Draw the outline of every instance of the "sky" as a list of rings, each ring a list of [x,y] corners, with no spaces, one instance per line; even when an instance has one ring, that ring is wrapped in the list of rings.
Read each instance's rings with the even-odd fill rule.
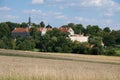
[[[119,29],[120,31],[120,0],[0,0],[0,22],[4,22],[8,21],[20,23],[24,22],[28,22],[28,17],[30,16],[33,23],[37,23],[37,24],[41,22],[42,21],[44,21],[46,25],[49,24],[53,26],[54,27],[59,27],[66,24],[70,23],[81,24],[85,27],[88,25],[97,25],[101,27],[102,28],[106,27],[110,27],[110,29],[118,30]]]

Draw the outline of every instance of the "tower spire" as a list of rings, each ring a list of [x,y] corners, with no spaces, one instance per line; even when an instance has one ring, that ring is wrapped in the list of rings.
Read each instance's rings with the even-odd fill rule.
[[[30,29],[31,27],[31,17],[29,15],[28,26]]]

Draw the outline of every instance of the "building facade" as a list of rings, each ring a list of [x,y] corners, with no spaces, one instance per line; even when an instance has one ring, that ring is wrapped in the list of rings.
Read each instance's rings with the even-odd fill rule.
[[[90,36],[87,36],[75,34],[73,29],[69,27],[60,27],[62,28],[57,28],[62,32],[68,32],[69,34],[69,38],[73,41],[86,42],[88,42],[88,37]],[[28,23],[28,27],[24,28],[16,28],[12,31],[12,35],[15,37],[19,36],[24,37],[29,37],[30,35],[30,30],[32,26],[31,22],[31,18],[29,16]],[[45,35],[47,31],[52,30],[53,30],[53,28],[49,28],[39,27],[41,28],[37,28],[38,33],[42,35],[41,36]]]
[[[30,33],[29,28],[16,28],[12,31],[12,35],[15,37],[21,36],[22,37],[26,37],[30,36]]]

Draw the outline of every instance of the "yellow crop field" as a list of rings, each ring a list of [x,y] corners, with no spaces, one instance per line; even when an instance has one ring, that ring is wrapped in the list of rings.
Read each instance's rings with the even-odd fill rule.
[[[36,52],[24,51],[6,50],[0,49],[0,80],[120,80],[120,57],[116,57],[100,56],[82,55],[74,54],[65,54],[55,53],[57,54],[51,53],[44,53]]]

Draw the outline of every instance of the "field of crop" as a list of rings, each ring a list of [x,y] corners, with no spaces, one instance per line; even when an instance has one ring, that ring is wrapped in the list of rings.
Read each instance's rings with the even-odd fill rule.
[[[0,49],[0,80],[120,80],[120,57],[116,57],[98,56],[85,55],[65,54],[55,53],[57,54],[51,53],[42,53],[36,52],[22,51],[8,50]]]

